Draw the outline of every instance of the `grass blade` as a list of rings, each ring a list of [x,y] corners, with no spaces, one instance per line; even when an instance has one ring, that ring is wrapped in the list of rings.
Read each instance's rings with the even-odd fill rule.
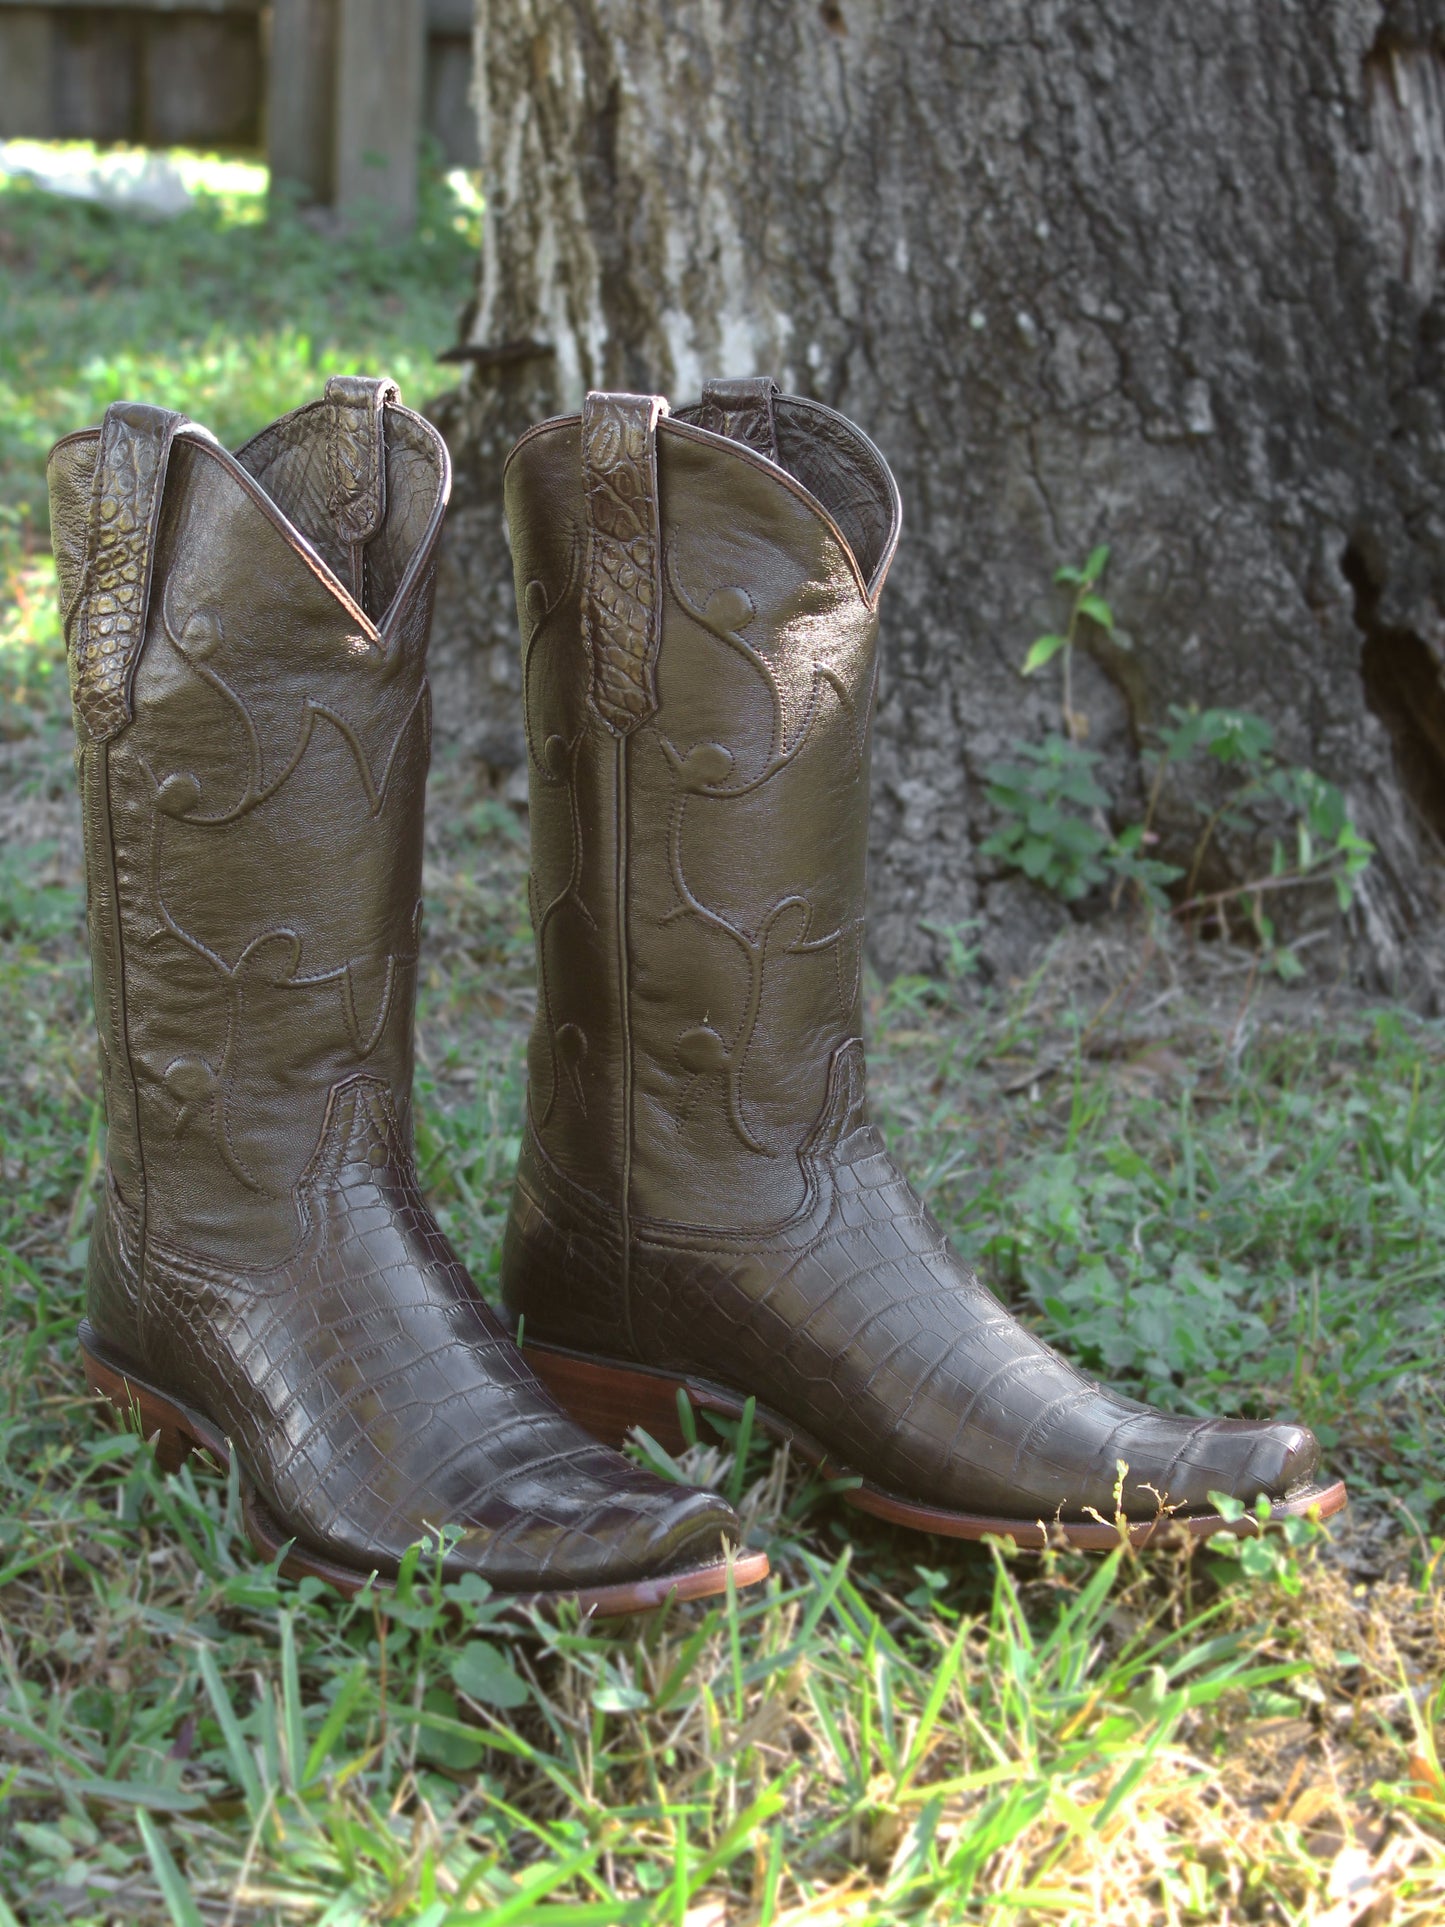
[[[142,1811],[137,1814],[137,1825],[174,1927],[206,1927],[189,1885],[183,1878],[161,1836],[147,1813]]]

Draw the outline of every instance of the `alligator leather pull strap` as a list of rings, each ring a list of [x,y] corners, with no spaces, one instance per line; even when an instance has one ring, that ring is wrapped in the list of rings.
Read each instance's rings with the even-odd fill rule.
[[[766,376],[731,380],[711,379],[705,382],[701,404],[696,416],[697,424],[707,430],[736,440],[773,461],[777,460],[775,401],[778,391],[774,381]]]
[[[384,524],[386,509],[386,475],[383,412],[386,405],[401,400],[397,383],[386,379],[335,375],[326,384],[325,399],[330,415],[326,446],[328,509],[341,536],[355,546],[371,541]]]
[[[114,736],[132,720],[131,681],[144,639],[158,523],[170,453],[177,432],[188,423],[183,415],[144,404],[121,402],[110,405],[102,421],[93,485],[90,529],[82,585],[73,611],[70,671],[74,707],[91,741],[101,743]]]
[[[596,391],[587,394],[582,416],[581,442],[587,534],[587,557],[584,602],[585,633],[591,660],[591,700],[602,722],[616,735],[623,738],[657,710],[655,665],[660,641],[661,605],[661,551],[655,428],[668,407],[661,396]]]

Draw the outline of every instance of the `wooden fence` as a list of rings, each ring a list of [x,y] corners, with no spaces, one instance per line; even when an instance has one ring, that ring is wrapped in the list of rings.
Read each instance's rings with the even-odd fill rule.
[[[447,166],[476,165],[476,128],[470,104],[471,0],[0,0],[0,140],[27,137],[265,150],[275,180],[292,182],[305,199],[345,210],[366,203],[382,207],[401,223],[414,217],[419,138],[430,135]]]

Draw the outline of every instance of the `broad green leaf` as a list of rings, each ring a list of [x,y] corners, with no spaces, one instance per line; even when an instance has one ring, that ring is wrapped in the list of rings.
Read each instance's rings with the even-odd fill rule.
[[[517,1674],[508,1658],[487,1642],[473,1639],[451,1656],[450,1673],[460,1691],[480,1703],[505,1708],[520,1706],[531,1697],[530,1687]]]
[[[1080,598],[1078,605],[1079,612],[1111,633],[1114,628],[1114,617],[1111,606],[1105,599],[1095,594],[1088,594]]]
[[[1022,674],[1031,675],[1044,666],[1069,645],[1065,635],[1051,633],[1039,636],[1030,647],[1022,666]]]
[[[1206,1496],[1218,1515],[1228,1523],[1236,1523],[1242,1519],[1248,1509],[1244,1502],[1234,1496],[1222,1491],[1210,1489]]]
[[[1051,854],[1047,845],[1040,841],[1030,840],[1024,844],[1018,853],[1018,864],[1025,874],[1035,880],[1043,879],[1050,866]]]
[[[462,1722],[457,1719],[455,1703],[450,1692],[443,1686],[434,1686],[426,1691],[418,1724],[417,1750],[421,1758],[454,1772],[466,1773],[474,1771],[486,1757],[485,1745],[476,1733],[465,1729]]]

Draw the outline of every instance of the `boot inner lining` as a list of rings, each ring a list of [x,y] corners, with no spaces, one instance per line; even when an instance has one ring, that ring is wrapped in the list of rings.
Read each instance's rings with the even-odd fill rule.
[[[359,599],[366,614],[379,625],[386,615],[412,559],[423,542],[443,501],[443,466],[435,431],[408,410],[388,405],[383,414],[386,468],[386,515],[381,529],[364,550]],[[328,505],[327,442],[329,415],[325,402],[303,408],[275,423],[236,453],[236,457],[340,579],[355,591],[351,546],[338,532]]]
[[[834,520],[849,546],[865,580],[871,580],[887,551],[894,531],[895,495],[891,480],[876,453],[837,412],[804,398],[779,395],[774,403],[779,465],[805,487]],[[701,405],[678,410],[675,418],[696,426]]]

